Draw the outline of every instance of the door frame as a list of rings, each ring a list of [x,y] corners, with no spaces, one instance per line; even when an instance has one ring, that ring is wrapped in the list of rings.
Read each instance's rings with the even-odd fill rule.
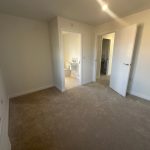
[[[95,45],[95,65],[94,69],[95,67],[94,76],[94,81],[96,81],[96,80],[101,78],[100,72],[101,68],[101,62],[102,52],[102,48],[103,36],[108,34],[115,33],[116,35],[116,31],[112,31],[110,32],[103,33],[101,34],[97,34],[95,38],[96,39],[95,42],[96,40]]]
[[[80,75],[79,79],[80,81],[80,85],[84,84],[83,83],[83,62],[82,57],[83,53],[83,49],[82,44],[83,46],[82,41],[82,33],[80,32],[70,30],[62,28],[61,27],[59,34],[60,34],[59,36],[60,40],[59,38],[60,42],[61,57],[61,71],[62,85],[62,92],[66,90],[65,87],[65,80],[64,65],[64,56],[63,41],[63,32],[73,33],[81,35],[80,36],[81,41],[80,54],[80,68],[79,66],[80,71]]]

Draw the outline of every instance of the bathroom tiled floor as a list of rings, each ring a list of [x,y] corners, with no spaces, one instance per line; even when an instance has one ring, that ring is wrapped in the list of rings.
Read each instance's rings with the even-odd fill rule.
[[[80,83],[79,79],[78,79],[71,77],[65,77],[65,89],[70,89],[76,87],[80,85]]]

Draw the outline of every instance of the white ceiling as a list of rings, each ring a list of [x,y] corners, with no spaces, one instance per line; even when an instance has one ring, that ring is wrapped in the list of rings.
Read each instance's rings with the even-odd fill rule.
[[[98,24],[104,23],[111,20],[111,19],[108,15],[101,11],[101,9],[96,0],[0,0],[0,12],[9,14],[19,16],[38,19],[43,20],[49,20],[55,16],[59,15],[67,18],[76,20],[95,25]],[[149,9],[150,7],[150,0],[107,0],[109,4],[109,8],[113,11],[119,16],[121,17],[125,16],[141,11],[145,9]]]

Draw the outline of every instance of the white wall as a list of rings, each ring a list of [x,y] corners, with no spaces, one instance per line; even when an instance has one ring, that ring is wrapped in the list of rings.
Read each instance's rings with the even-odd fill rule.
[[[80,78],[80,63],[79,63],[81,60],[81,35],[76,33],[64,33],[63,36],[63,44],[64,60],[64,65],[66,69],[71,62],[72,62],[72,58],[73,59],[77,60],[78,65],[75,69],[71,71],[71,76],[77,78],[81,79]]]
[[[66,34],[67,33],[63,34],[63,43],[64,57],[64,61],[71,62],[72,62],[72,58],[78,58],[78,60],[80,60],[80,56],[81,44],[80,34],[72,33],[68,33]]]
[[[8,97],[6,93],[3,80],[1,70],[0,73],[0,150],[10,150],[11,148],[11,146],[8,135],[8,124],[9,116],[8,118],[9,114],[9,102]]]
[[[102,36],[102,38],[107,39],[111,40],[110,41],[110,45],[109,58],[108,68],[107,75],[111,75],[112,61],[113,53],[114,43],[115,33],[109,33],[111,34],[106,34]]]
[[[138,28],[138,33],[136,41],[135,52],[133,61],[132,66],[132,70],[130,80],[129,88],[129,92],[134,95],[150,100],[150,82],[149,78],[150,74],[150,58],[149,60],[150,53],[150,49],[149,51],[150,45],[149,39],[150,31],[150,10],[147,10],[142,12],[128,16],[124,18],[123,19],[129,24],[140,24]],[[95,32],[96,35],[101,34],[105,34],[111,32],[113,32],[121,28],[122,28],[122,26],[115,22],[110,22],[96,27]]]
[[[48,28],[48,23],[18,17],[0,14],[0,57],[0,63],[2,67],[5,77],[9,96],[14,96],[22,94],[39,89],[53,85],[52,73],[51,69],[53,64],[53,68],[54,81],[54,85],[60,89],[62,89],[64,85],[64,81],[62,78],[63,74],[61,69],[63,65],[63,53],[61,49],[61,31],[64,30],[72,32],[77,32],[82,34],[82,62],[83,68],[82,73],[82,83],[84,84],[90,82],[94,80],[93,71],[95,74],[95,68],[96,58],[94,58],[96,52],[94,48],[94,43],[96,46],[96,39],[94,42],[94,35],[93,30],[95,29],[95,35],[100,35],[113,32],[123,27],[115,22],[108,23],[95,27],[85,24],[70,20],[60,17],[58,17],[51,22],[49,26],[50,30],[50,38],[53,56],[53,63],[51,65],[51,56],[49,39]],[[140,24],[138,30],[138,34],[136,42],[134,60],[132,66],[132,70],[130,79],[129,92],[135,95],[146,98],[146,99],[150,99],[150,91],[149,93],[150,85],[149,75],[150,73],[149,68],[150,64],[149,57],[150,53],[149,48],[150,20],[150,9],[145,11],[141,12],[124,18],[124,20],[130,24]]]
[[[52,86],[52,82],[51,59],[50,47],[48,29],[48,23],[18,17],[0,14],[0,42],[1,40],[0,47],[0,62],[5,76],[6,84],[9,96],[11,97],[24,94],[30,92],[47,87]]]
[[[64,89],[63,88],[63,84],[62,81],[63,83],[61,68],[62,67],[61,60],[62,59],[61,56],[60,46],[59,39],[58,24],[58,19],[57,17],[55,18],[54,19],[50,21],[49,26],[50,41],[52,54],[52,58],[53,72],[53,78],[54,86],[58,88],[60,90]]]
[[[64,31],[72,32],[81,33],[82,37],[82,70],[82,76],[81,78],[82,84],[88,83],[92,81],[93,81],[93,66],[94,62],[93,61],[94,55],[93,50],[94,52],[94,28],[91,26],[86,24],[80,23],[76,21],[71,20],[60,17],[58,17],[59,29],[59,39],[61,42],[62,36],[61,38],[61,33],[64,29]],[[60,42],[61,52],[62,50],[62,43]],[[61,58],[61,62],[63,62],[63,58]]]

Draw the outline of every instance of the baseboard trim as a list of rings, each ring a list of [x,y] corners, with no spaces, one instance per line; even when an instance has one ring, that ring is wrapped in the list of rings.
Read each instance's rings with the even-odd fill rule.
[[[150,96],[145,95],[138,92],[132,91],[128,91],[129,94],[132,95],[142,98],[146,100],[150,101]]]
[[[53,87],[55,86],[51,85],[48,85],[46,86],[42,86],[44,87],[37,88],[30,90],[18,93],[14,94],[9,96],[9,100],[11,98],[13,98],[25,95],[29,94],[43,90]]]

